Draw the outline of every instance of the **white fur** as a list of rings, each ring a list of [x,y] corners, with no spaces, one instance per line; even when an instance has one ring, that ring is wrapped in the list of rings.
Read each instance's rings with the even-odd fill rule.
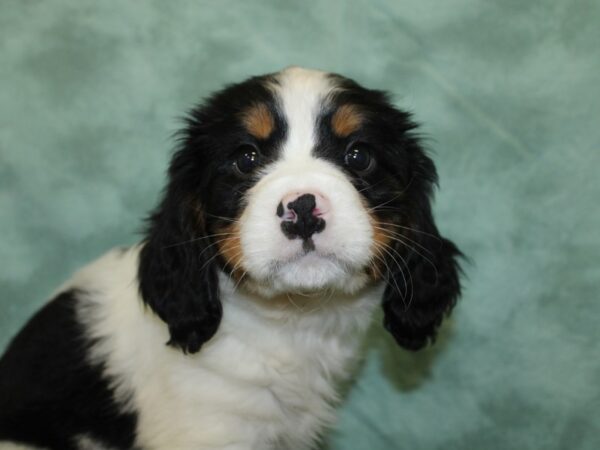
[[[293,66],[278,72],[277,77],[278,84],[273,85],[273,91],[278,98],[283,110],[287,125],[287,139],[284,149],[283,158],[288,160],[306,157],[311,151],[315,143],[315,121],[321,107],[326,104],[329,96],[336,88],[331,82],[326,72]]]
[[[169,338],[167,325],[142,303],[138,290],[137,270],[140,247],[112,251],[78,273],[63,289],[76,288],[83,292],[78,304],[78,317],[95,343],[90,352],[90,360],[103,363],[123,410],[138,412],[137,446],[149,450],[225,449],[229,450],[310,449],[325,426],[333,424],[337,384],[349,375],[361,337],[382,294],[377,286],[368,287],[365,270],[372,257],[373,230],[361,198],[343,172],[327,161],[317,159],[311,153],[315,143],[315,122],[320,109],[334,88],[326,74],[292,67],[278,74],[279,84],[273,86],[288,122],[288,134],[278,161],[265,168],[258,183],[246,195],[247,205],[240,220],[242,264],[249,281],[239,286],[222,273],[220,281],[223,318],[216,335],[193,355],[165,345]],[[283,235],[275,209],[284,196],[294,193],[317,192],[329,201],[325,230],[313,236],[315,251],[304,253],[299,239],[291,240]]]
[[[249,273],[251,286],[263,295],[294,291],[333,288],[351,293],[363,286],[368,281],[364,269],[372,258],[373,232],[369,217],[356,190],[343,174],[329,162],[306,155],[304,159],[291,163],[285,159],[270,166],[259,182],[247,192],[248,204],[239,220],[242,252],[242,269]],[[275,213],[277,206],[283,197],[290,192],[309,192],[317,190],[329,199],[332,208],[325,217],[326,225],[323,231],[312,236],[316,250],[304,255],[301,239],[290,240],[281,231],[281,220]]]
[[[373,231],[369,216],[358,193],[342,171],[330,162],[315,157],[312,153],[315,143],[315,127],[318,114],[327,103],[331,93],[337,89],[326,73],[292,66],[277,74],[278,83],[273,88],[285,115],[288,132],[278,160],[263,169],[260,180],[246,193],[247,205],[239,221],[240,226],[242,257],[241,267],[249,276],[249,284],[255,291],[267,296],[279,293],[332,288],[347,293],[352,293],[364,286],[368,279],[364,271],[372,257]],[[301,239],[290,240],[281,231],[281,220],[275,213],[277,206],[284,197],[291,193],[306,193],[317,192],[327,198],[331,208],[325,217],[326,225],[323,231],[312,236],[316,250],[304,255]]]
[[[89,435],[84,434],[77,436],[76,441],[77,446],[78,450],[116,450],[112,447],[109,447],[98,441]]]
[[[267,300],[255,294],[233,289],[232,282],[223,275],[220,280],[224,312],[221,325],[216,335],[197,354],[189,355],[165,345],[168,339],[167,326],[143,305],[139,296],[136,274],[139,246],[126,251],[114,250],[78,273],[68,285],[89,293],[79,301],[79,318],[86,326],[91,337],[99,340],[90,354],[93,360],[106,362],[106,374],[112,378],[118,399],[125,408],[139,413],[137,445],[145,449],[309,449],[324,427],[334,421],[332,406],[337,400],[335,385],[348,375],[360,338],[381,295],[378,288],[370,288],[357,295],[275,297]]]
[[[0,450],[46,450],[42,448],[30,446],[6,441],[0,441]]]

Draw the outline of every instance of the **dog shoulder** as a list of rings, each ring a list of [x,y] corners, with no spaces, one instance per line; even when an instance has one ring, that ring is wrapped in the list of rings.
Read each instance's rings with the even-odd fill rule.
[[[115,395],[114,389],[104,370],[105,361],[91,357],[95,342],[89,331],[89,323],[86,319],[86,308],[81,308],[96,297],[106,271],[123,276],[127,266],[125,250],[114,250],[82,270],[60,289],[58,293],[35,314],[9,345],[0,362],[0,439],[16,440],[33,445],[50,445],[57,448],[73,449],[80,435],[101,436],[107,445],[119,448],[129,448],[133,442],[135,430],[136,415],[122,404]],[[121,270],[115,270],[118,264]]]

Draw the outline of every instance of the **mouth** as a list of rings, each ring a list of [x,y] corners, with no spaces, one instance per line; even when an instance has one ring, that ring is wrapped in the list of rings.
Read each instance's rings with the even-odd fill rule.
[[[306,265],[317,264],[326,262],[329,263],[335,263],[340,265],[344,265],[335,254],[329,253],[324,253],[316,249],[311,238],[303,242],[301,251],[284,261],[279,261],[275,263],[278,266],[289,264],[298,264],[303,266]]]
[[[305,246],[310,245],[305,242],[303,245],[303,250],[299,252],[294,256],[284,261],[275,261],[272,265],[272,278],[278,280],[281,285],[294,290],[298,289],[309,290],[320,290],[337,284],[352,275],[353,271],[342,261],[335,255],[331,254],[322,254],[314,249],[314,243],[312,248],[308,249]]]

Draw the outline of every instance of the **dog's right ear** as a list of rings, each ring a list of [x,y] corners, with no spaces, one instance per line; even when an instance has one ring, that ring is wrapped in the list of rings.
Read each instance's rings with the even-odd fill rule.
[[[149,219],[148,231],[141,250],[138,272],[140,292],[144,302],[168,325],[170,336],[169,345],[181,348],[184,352],[195,353],[216,333],[222,314],[222,306],[219,298],[218,269],[215,246],[211,244],[206,225],[206,216],[201,199],[202,186],[197,186],[201,171],[189,150],[183,148],[175,154],[169,170],[169,183],[162,202]]]

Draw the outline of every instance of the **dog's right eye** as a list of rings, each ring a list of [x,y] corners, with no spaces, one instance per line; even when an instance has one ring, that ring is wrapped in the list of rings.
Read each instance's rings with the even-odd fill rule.
[[[234,167],[237,173],[243,176],[247,175],[253,171],[260,163],[260,154],[256,148],[251,145],[242,145],[237,150],[234,162]]]

